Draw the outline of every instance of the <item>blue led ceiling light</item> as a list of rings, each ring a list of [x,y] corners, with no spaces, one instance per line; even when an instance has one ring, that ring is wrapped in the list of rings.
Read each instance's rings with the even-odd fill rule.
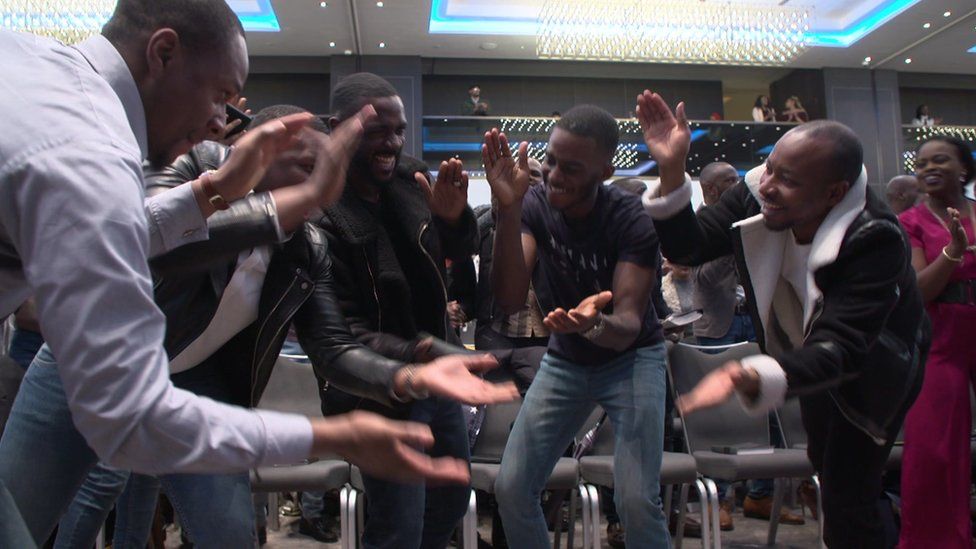
[[[976,53],[976,45],[975,45],[966,51],[968,51],[968,53]]]
[[[533,18],[481,17],[455,16],[447,14],[447,6],[450,0],[432,0],[429,34],[467,34],[523,36],[536,36],[539,21]],[[836,30],[823,30],[811,29],[805,33],[806,43],[810,46],[835,47],[848,47],[922,0],[884,0],[878,7],[844,29]],[[649,28],[647,32],[653,32],[653,28]]]
[[[280,32],[280,27],[279,22],[270,0],[227,0],[228,4],[238,16],[245,30],[249,32]]]

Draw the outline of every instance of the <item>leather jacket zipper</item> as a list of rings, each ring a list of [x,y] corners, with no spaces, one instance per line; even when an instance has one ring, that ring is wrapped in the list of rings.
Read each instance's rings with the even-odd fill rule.
[[[366,265],[368,273],[370,277],[371,286],[376,304],[377,310],[377,331],[382,332],[382,312],[374,275],[367,255],[365,249],[363,249],[364,261]]]
[[[423,235],[429,226],[429,222],[425,222],[421,227],[418,236],[418,245],[432,265],[440,283],[444,300],[445,308],[449,300],[445,282],[444,281],[436,262],[423,245],[422,240]],[[444,320],[444,338],[451,331],[447,314],[443,314]]]
[[[256,379],[257,367],[260,362],[264,360],[270,350],[269,346],[259,358],[258,353],[258,346],[260,343],[262,334],[268,323],[273,317],[275,313],[296,283],[299,277],[296,276],[268,314],[261,326],[257,334],[255,341],[255,348],[252,361],[251,374],[251,405],[256,406],[254,390],[256,386]],[[288,323],[286,322],[279,327],[275,334],[276,337]]]

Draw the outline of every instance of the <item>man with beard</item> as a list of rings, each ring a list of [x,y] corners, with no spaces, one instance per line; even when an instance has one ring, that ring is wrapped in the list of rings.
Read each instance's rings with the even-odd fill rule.
[[[520,144],[516,163],[505,136],[494,129],[486,134],[482,152],[488,181],[498,208],[491,278],[495,296],[503,311],[510,314],[524,306],[533,270],[539,270],[535,291],[543,310],[548,312],[544,322],[552,334],[540,368],[526,396],[506,445],[495,490],[510,547],[541,549],[551,545],[539,501],[540,492],[556,463],[597,403],[605,409],[615,434],[615,501],[629,546],[660,549],[670,546],[667,525],[661,504],[659,481],[663,447],[665,392],[665,344],[651,300],[659,248],[651,219],[642,209],[638,196],[603,182],[614,173],[612,159],[620,139],[617,123],[605,110],[584,104],[571,109],[557,121],[549,139],[543,170],[543,185],[530,186],[526,143]]]
[[[778,141],[765,164],[748,172],[744,183],[724,192],[716,205],[702,209],[696,216],[690,205],[690,181],[683,173],[691,138],[682,103],[674,115],[659,95],[646,91],[638,97],[638,117],[648,149],[660,165],[662,179],[645,193],[644,203],[653,218],[666,256],[693,266],[734,252],[762,353],[729,363],[709,374],[676,404],[684,414],[720,403],[737,394],[745,407],[761,414],[781,404],[786,396],[798,396],[808,440],[808,456],[823,482],[824,539],[831,548],[884,548],[885,537],[877,507],[884,465],[907,411],[920,389],[929,331],[911,261],[909,242],[893,214],[867,186],[861,143],[851,129],[834,121],[815,121],[793,128]]]
[[[448,320],[444,260],[467,261],[474,252],[478,233],[474,214],[467,204],[467,174],[456,159],[442,163],[433,186],[428,182],[426,165],[402,154],[407,124],[401,99],[388,81],[371,73],[356,73],[343,78],[332,91],[333,128],[369,104],[378,115],[365,126],[364,138],[349,167],[345,192],[339,202],[326,210],[320,224],[327,234],[340,307],[355,338],[385,356],[406,362],[424,361],[459,348],[444,341],[460,344]],[[365,547],[407,549],[444,547],[466,509],[470,491],[468,487],[430,487],[392,483],[364,474],[368,513],[363,539]],[[388,406],[349,395],[330,385],[323,392],[323,411],[327,416],[362,407],[391,417],[408,418],[430,425],[437,441],[430,454],[467,459],[469,455],[466,425],[458,403],[429,395],[408,381],[407,390],[413,401]]]

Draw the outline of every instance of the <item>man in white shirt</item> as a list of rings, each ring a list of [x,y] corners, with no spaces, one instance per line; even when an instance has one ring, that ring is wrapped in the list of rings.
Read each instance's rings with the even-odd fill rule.
[[[368,470],[401,478],[433,477],[464,483],[468,477],[466,464],[453,460],[432,461],[409,447],[433,443],[428,428],[365,415],[310,421],[306,417],[251,411],[215,403],[171,386],[163,344],[164,318],[154,303],[146,257],[206,237],[204,218],[223,202],[244,196],[276,153],[308,117],[269,128],[264,139],[255,136],[253,153],[223,171],[162,195],[143,206],[142,159],[162,165],[223,128],[225,102],[240,92],[247,72],[246,44],[239,21],[223,0],[122,0],[102,34],[72,48],[40,37],[0,32],[0,72],[9,76],[0,88],[0,113],[10,131],[0,134],[0,318],[34,294],[41,327],[48,344],[40,353],[50,360],[29,369],[0,444],[0,523],[21,519],[3,494],[5,485],[36,543],[44,541],[87,470],[99,458],[112,465],[145,472],[228,472],[277,463],[298,462],[312,455],[339,453]],[[41,417],[62,419],[73,428],[38,442],[30,433]]]

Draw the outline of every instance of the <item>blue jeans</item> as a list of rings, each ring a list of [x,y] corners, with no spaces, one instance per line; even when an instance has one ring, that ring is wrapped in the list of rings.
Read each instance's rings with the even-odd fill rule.
[[[751,317],[747,314],[734,314],[731,325],[725,335],[717,338],[712,338],[701,336],[697,336],[698,344],[706,346],[714,346],[727,345],[735,343],[756,340],[755,332]]]
[[[363,544],[366,549],[443,549],[447,544],[456,526],[466,512],[470,494],[470,486],[450,486],[426,487],[422,484],[409,485],[393,483],[363,475],[368,515],[363,534]],[[413,403],[409,420],[429,424],[435,438],[434,446],[427,452],[433,456],[452,456],[467,460],[469,455],[466,427],[460,403],[433,397]]]
[[[55,549],[90,548],[114,503],[117,508],[113,547],[119,549],[143,549],[148,542],[160,490],[164,490],[178,515],[187,537],[198,547],[223,547],[232,548],[253,546],[255,533],[254,516],[248,473],[224,475],[192,474],[171,474],[158,477],[126,472],[99,464],[90,473],[60,523]]]
[[[74,425],[54,358],[48,347],[43,345],[25,375],[14,403],[0,443],[0,481],[5,485],[16,504],[27,528],[37,545],[43,544],[54,529],[88,472],[97,463],[97,457]]]
[[[324,511],[324,497],[325,493],[320,491],[306,491],[301,493],[301,503],[302,517],[309,521],[316,521],[322,518]]]
[[[28,368],[36,354],[44,342],[43,336],[39,333],[33,331],[16,328],[14,328],[10,342],[9,356],[26,370]]]
[[[628,546],[657,549],[670,548],[666,517],[662,510],[659,482],[663,447],[664,410],[666,388],[665,347],[663,343],[628,352],[600,366],[581,365],[547,354],[526,396],[506,445],[495,489],[509,547],[543,549],[551,546],[545,521],[538,501],[546,481],[558,459],[571,442],[597,403],[604,408],[615,431],[615,502],[624,528]]]
[[[169,474],[158,477],[121,471],[99,463],[89,474],[60,523],[56,547],[60,549],[92,547],[98,531],[117,499],[117,516],[113,546],[118,549],[142,549],[148,541],[160,489],[164,490],[178,515],[188,538],[198,547],[245,547],[254,545],[255,524],[248,473],[228,474]],[[175,383],[185,389],[224,402],[231,400],[226,379],[218,372],[207,369],[193,369],[173,377]]]

